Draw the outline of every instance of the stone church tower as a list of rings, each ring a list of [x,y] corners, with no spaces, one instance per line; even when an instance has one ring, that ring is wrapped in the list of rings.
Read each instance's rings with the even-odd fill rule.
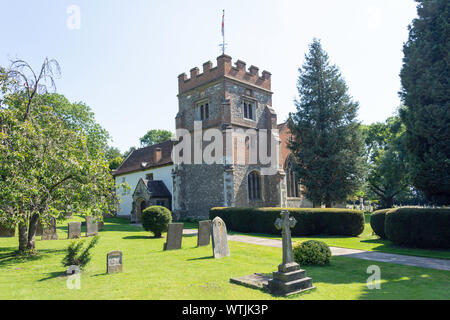
[[[233,65],[231,56],[223,55],[217,58],[217,66],[213,67],[212,61],[204,63],[202,73],[195,67],[190,72],[190,78],[184,73],[178,77],[179,91],[179,109],[176,119],[177,134],[181,128],[193,138],[190,147],[193,159],[197,156],[196,150],[206,151],[208,144],[216,140],[207,137],[205,133],[212,129],[221,134],[223,148],[213,154],[221,160],[211,164],[200,162],[176,163],[172,172],[173,182],[173,212],[179,218],[207,218],[211,207],[286,207],[286,187],[284,170],[278,162],[269,164],[260,157],[261,148],[267,150],[265,154],[278,159],[280,141],[277,130],[277,115],[272,107],[271,74],[264,70],[260,76],[258,67],[252,66],[246,69],[246,63],[239,60]],[[194,141],[194,128],[202,130],[203,137]],[[263,171],[268,167],[275,168],[269,175]],[[267,142],[260,138],[262,133],[268,136]],[[185,142],[186,136],[179,140]],[[185,154],[185,149],[179,155]]]

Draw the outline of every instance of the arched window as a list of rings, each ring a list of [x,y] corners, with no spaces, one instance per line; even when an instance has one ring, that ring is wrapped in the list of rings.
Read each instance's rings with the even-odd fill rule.
[[[249,200],[261,200],[261,178],[259,173],[255,171],[252,171],[248,176],[248,192]]]
[[[287,192],[287,196],[291,198],[298,198],[300,197],[299,186],[299,182],[297,178],[297,176],[294,170],[294,164],[292,158],[288,158],[287,162],[286,163],[286,176]]]

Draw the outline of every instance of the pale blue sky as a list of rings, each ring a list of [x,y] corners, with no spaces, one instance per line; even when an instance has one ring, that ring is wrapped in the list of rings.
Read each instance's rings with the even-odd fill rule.
[[[216,64],[216,57],[220,55],[222,9],[226,10],[226,40],[229,45],[227,51],[234,61],[240,59],[272,73],[273,104],[281,123],[295,108],[293,102],[295,96],[298,72],[313,37],[320,38],[333,63],[338,65],[355,99],[360,102],[359,119],[366,124],[387,119],[399,105],[400,71],[403,57],[402,46],[408,35],[407,27],[416,15],[416,3],[412,0],[229,0],[225,1],[203,0],[176,0],[155,1],[145,0],[0,0],[0,65],[8,65],[10,59],[20,58],[30,62],[37,70],[45,57],[54,58],[61,64],[62,76],[57,82],[57,91],[65,95],[72,101],[82,101],[92,107],[98,121],[113,137],[112,145],[124,151],[139,144],[139,139],[148,129],[168,129],[174,131],[177,108],[177,76],[209,60]],[[67,26],[68,15],[67,8],[76,4],[81,10],[80,30],[70,30]]]

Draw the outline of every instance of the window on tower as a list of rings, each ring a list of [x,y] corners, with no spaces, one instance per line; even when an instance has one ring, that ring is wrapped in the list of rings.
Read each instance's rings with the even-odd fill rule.
[[[245,100],[243,103],[243,115],[244,119],[251,120],[255,121],[255,119],[256,107],[255,109],[256,104],[255,102],[247,101]]]
[[[210,113],[209,102],[200,102],[202,103],[198,103],[197,106],[198,119],[202,121],[208,120],[210,117]]]

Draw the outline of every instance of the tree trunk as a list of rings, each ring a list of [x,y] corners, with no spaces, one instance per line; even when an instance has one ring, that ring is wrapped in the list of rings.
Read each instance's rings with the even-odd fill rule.
[[[389,197],[385,198],[386,209],[387,208],[391,208],[393,207],[393,203],[394,197],[392,196],[393,197]]]
[[[27,249],[30,250],[34,250],[35,248],[35,237],[37,229],[37,225],[39,221],[39,215],[37,214],[33,214],[33,215],[30,219],[28,234]]]
[[[25,250],[26,252],[28,239],[27,234],[27,225],[23,222],[19,222],[18,230],[19,234],[19,251],[24,252]]]

